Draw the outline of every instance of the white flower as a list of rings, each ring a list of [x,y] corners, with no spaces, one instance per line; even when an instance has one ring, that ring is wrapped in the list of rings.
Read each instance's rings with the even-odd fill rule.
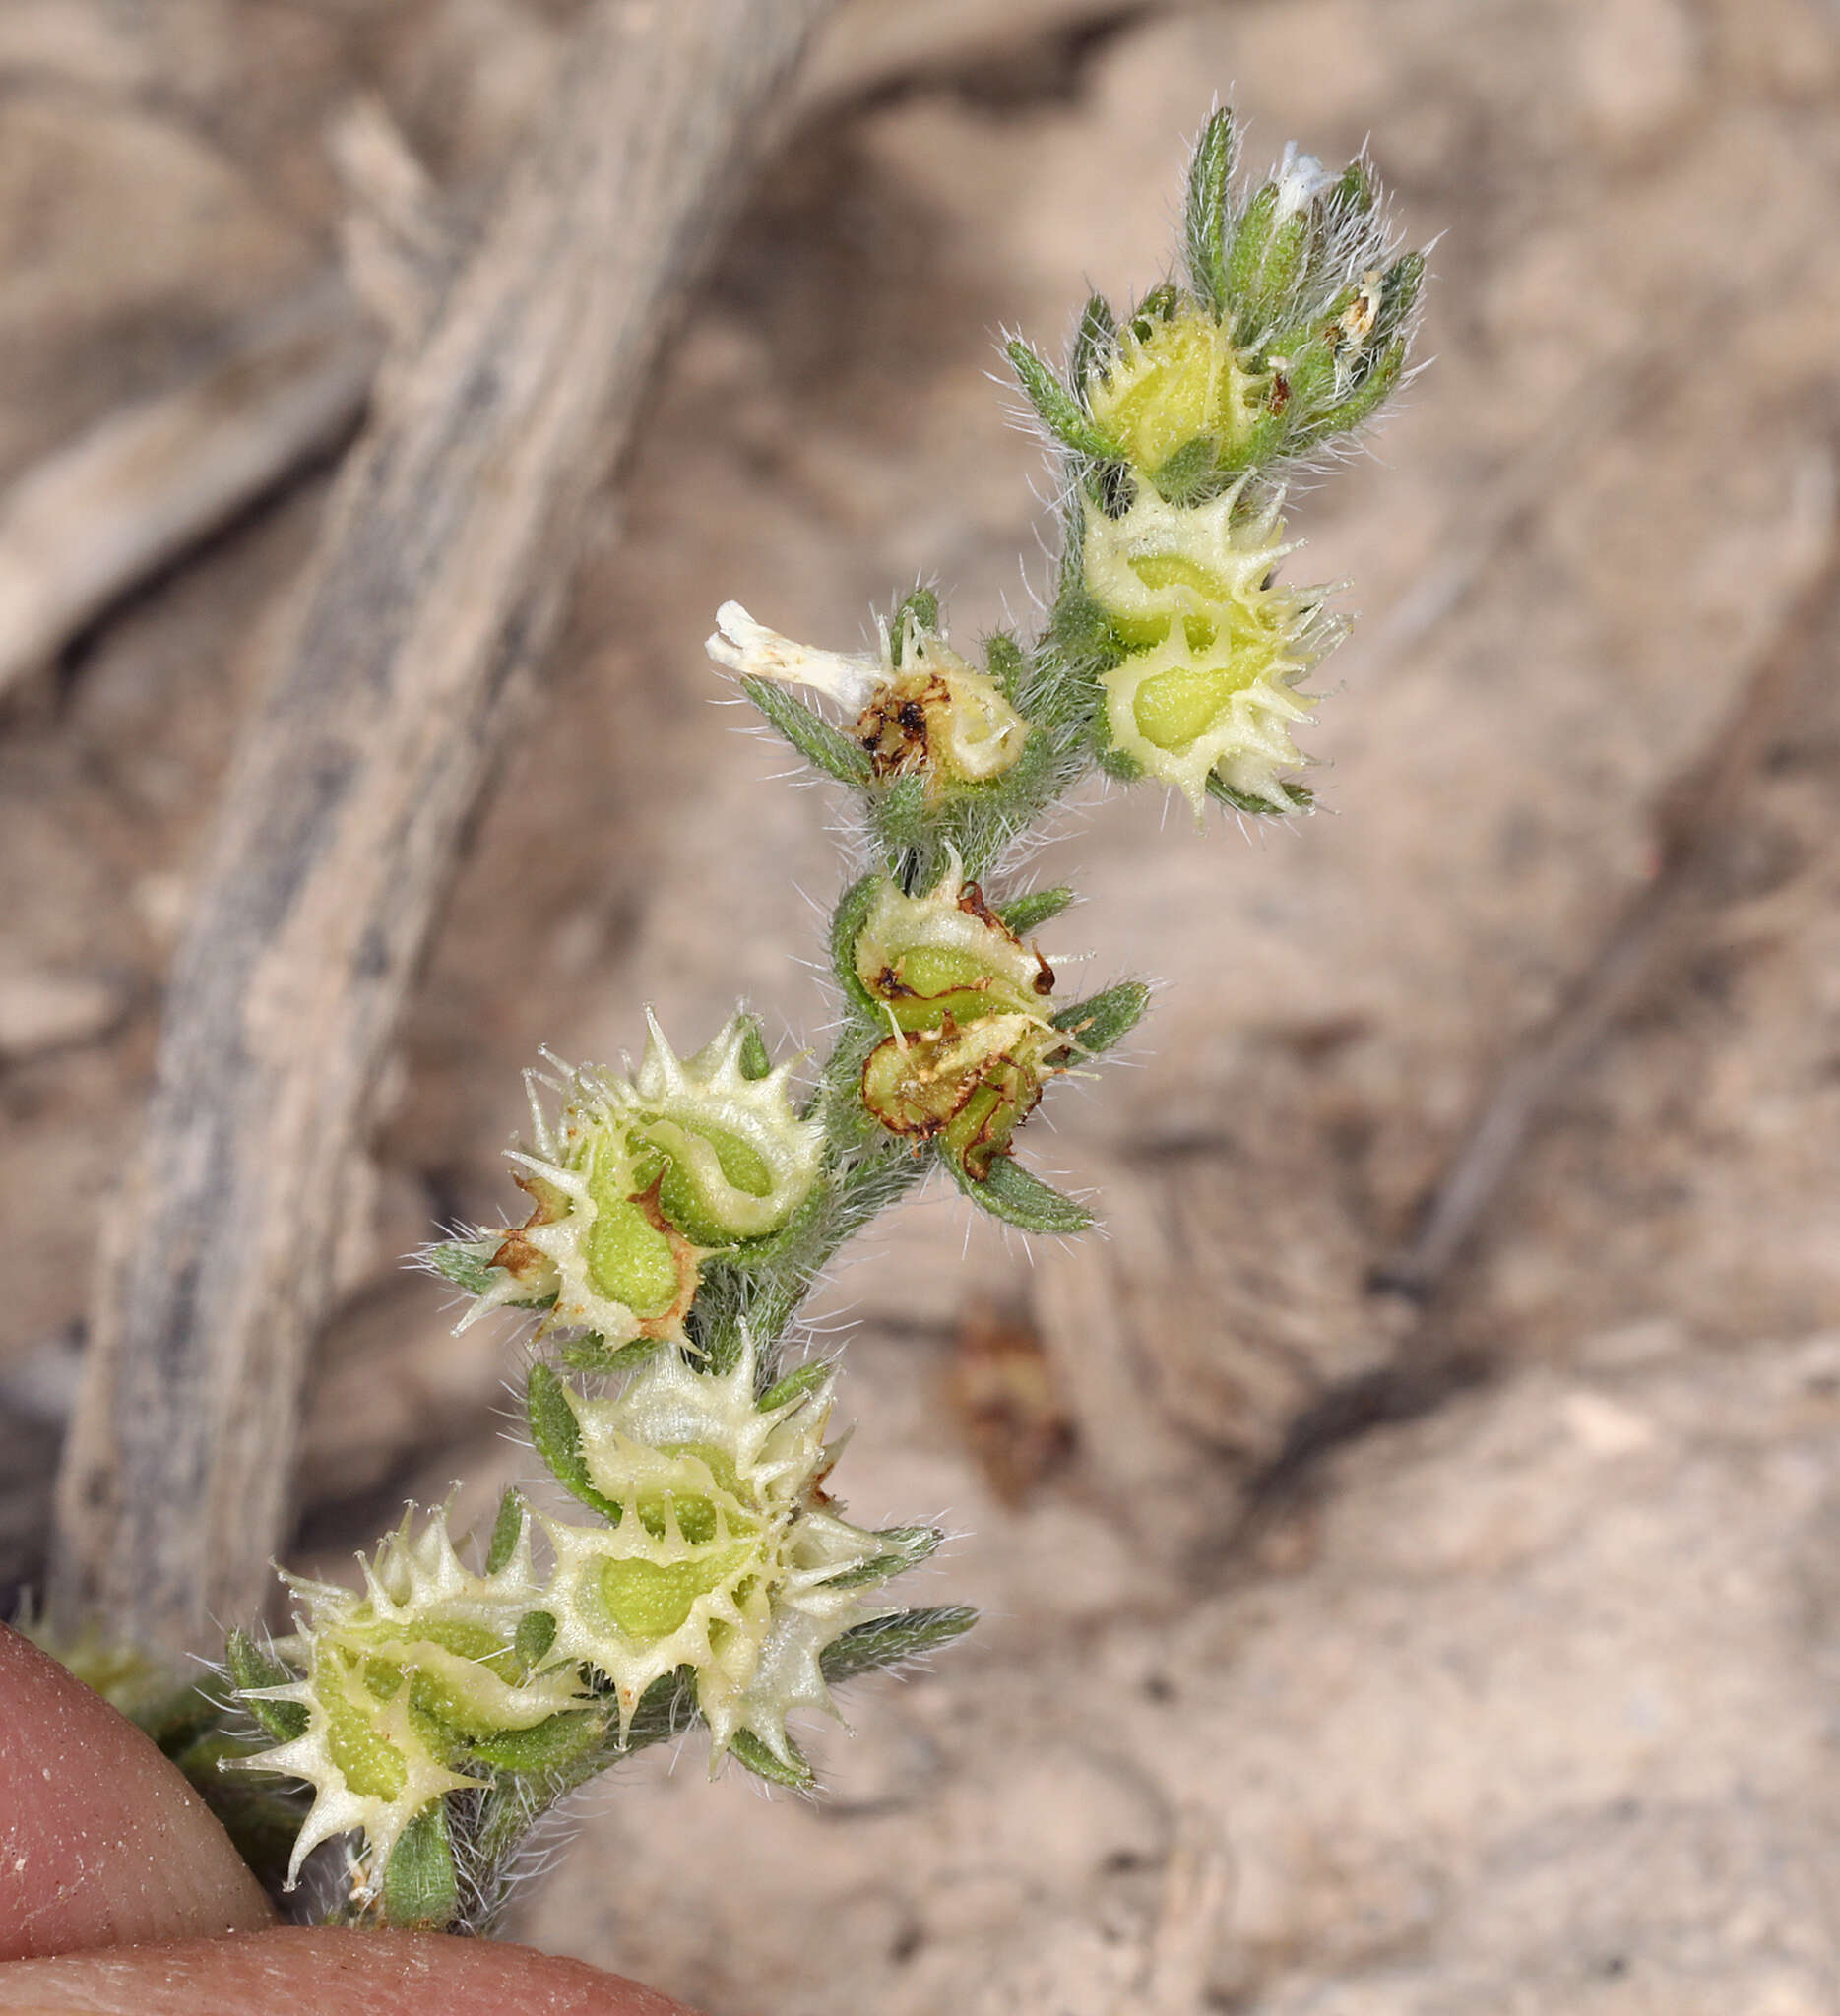
[[[763,678],[777,683],[806,685],[834,699],[854,713],[859,712],[889,678],[889,669],[880,658],[838,654],[797,643],[756,622],[739,603],[731,600],[718,608],[718,631],[707,640],[706,651],[715,663],[741,676]]]
[[[1293,141],[1286,144],[1277,176],[1277,198],[1275,221],[1281,221],[1303,209],[1334,180],[1317,157],[1299,151],[1297,143]]]

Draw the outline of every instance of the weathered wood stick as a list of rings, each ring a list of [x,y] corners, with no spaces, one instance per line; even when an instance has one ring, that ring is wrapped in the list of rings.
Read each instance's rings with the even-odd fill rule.
[[[390,368],[366,437],[340,475],[317,553],[277,633],[271,684],[241,742],[190,928],[174,965],[146,1136],[105,1245],[89,1362],[60,1483],[51,1592],[54,1616],[172,1652],[209,1645],[222,1620],[254,1615],[285,1530],[304,1358],[324,1307],[340,1182],[455,854],[506,719],[507,693],[551,638],[588,502],[628,429],[668,308],[723,218],[821,0],[597,0],[549,108],[414,355]]]
[[[363,104],[335,131],[335,153],[347,186],[360,176],[374,183],[344,233],[348,287],[333,274],[225,336],[220,354],[189,379],[104,418],[20,476],[0,501],[0,691],[46,661],[106,609],[357,425],[382,346],[358,313],[360,303],[394,332],[433,267],[424,218],[404,230],[412,165],[387,154],[394,142],[373,105]],[[1002,10],[970,0],[917,10],[906,0],[854,0],[842,8],[793,89],[792,118],[834,116],[840,106],[916,78],[935,81],[1041,39],[1138,12],[1113,0],[1022,0]]]

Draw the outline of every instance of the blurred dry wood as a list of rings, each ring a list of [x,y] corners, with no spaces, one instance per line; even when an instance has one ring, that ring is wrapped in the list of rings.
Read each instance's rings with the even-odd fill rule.
[[[666,312],[709,246],[822,0],[602,0],[587,16],[558,93],[414,353],[393,360],[366,437],[342,473],[315,557],[274,635],[270,687],[242,739],[191,924],[172,975],[147,1132],[107,1239],[82,1397],[60,1481],[51,1601],[70,1622],[95,1615],[137,1642],[179,1650],[209,1642],[219,1619],[254,1613],[286,1528],[303,1359],[325,1304],[344,1173],[361,1137],[377,1072],[521,677],[552,636],[588,502],[629,429]]]
[[[110,415],[20,476],[0,500],[0,691],[46,661],[111,605],[355,427],[385,348],[360,309],[399,342],[426,316],[445,277],[446,239],[434,193],[375,100],[363,99],[333,129],[332,152],[349,207],[340,239],[348,285],[333,275],[225,335],[194,376]],[[938,82],[1013,58],[1020,50],[1151,10],[1107,0],[1034,0],[995,11],[974,0],[916,11],[903,0],[856,0],[839,11],[793,94],[793,117],[834,115],[838,106],[910,82]]]

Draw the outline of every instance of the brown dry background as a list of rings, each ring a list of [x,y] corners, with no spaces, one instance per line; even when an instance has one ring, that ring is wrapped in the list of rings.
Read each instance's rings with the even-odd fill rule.
[[[695,1042],[740,991],[791,1032],[822,1016],[807,957],[838,872],[820,797],[774,782],[784,763],[716,709],[700,643],[730,596],[791,634],[845,647],[916,573],[937,574],[959,632],[1028,617],[1044,465],[989,381],[999,328],[1057,343],[1088,280],[1124,295],[1159,277],[1185,138],[1231,90],[1260,163],[1290,136],[1338,160],[1368,136],[1411,234],[1439,240],[1422,377],[1367,458],[1298,505],[1313,576],[1351,578],[1362,618],[1312,740],[1330,815],[1256,837],[1168,820],[1153,793],[1093,803],[1044,862],[1090,894],[1052,943],[1168,982],[1133,1070],[1057,1094],[1028,1152],[1105,1193],[1112,1239],[1030,1257],[930,1196],[866,1243],[827,1300],[854,1318],[844,1409],[861,1422],[837,1483],[868,1523],[938,1516],[964,1533],[917,1598],[979,1603],[986,1622],[929,1674],[856,1690],[857,1739],[814,1737],[831,1795],[809,1805],[655,1754],[598,1793],[520,1934],[644,1977],[723,2016],[938,2011],[1802,2016],[1840,2009],[1840,750],[1829,655],[1757,777],[1689,945],[1564,1089],[1428,1325],[1368,1287],[1494,1078],[1554,1010],[1656,866],[1656,798],[1712,741],[1827,540],[1840,318],[1840,10],[1828,0],[1252,0],[1107,9],[1068,0],[857,1],[829,32],[813,96],[673,341],[555,657],[474,836],[354,1189],[344,1301],[319,1354],[296,1555],[331,1562],[464,1476],[463,1521],[520,1465],[497,1434],[506,1339],[449,1336],[437,1292],[395,1261],[438,1221],[504,1213],[503,1146],[535,1046],[606,1059],[637,1043],[641,1001]],[[376,91],[444,187],[485,187],[567,49],[568,0],[8,0],[0,18],[0,480],[20,472],[327,263],[340,210],[323,134],[356,90]],[[57,1430],[72,1392],[96,1226],[145,1096],[167,960],[250,689],[251,634],[311,544],[329,471],[316,468],[124,603],[0,702],[0,1166],[8,1292],[0,1316],[0,1579],[37,1573]],[[1351,1432],[1263,1490],[1300,1421]]]

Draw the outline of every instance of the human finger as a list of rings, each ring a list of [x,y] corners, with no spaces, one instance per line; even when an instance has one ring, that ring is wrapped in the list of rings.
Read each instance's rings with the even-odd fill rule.
[[[159,1939],[254,1930],[274,1922],[270,1903],[220,1825],[175,1768],[141,1732],[58,1664],[16,1633],[0,1625],[0,1961]]]

